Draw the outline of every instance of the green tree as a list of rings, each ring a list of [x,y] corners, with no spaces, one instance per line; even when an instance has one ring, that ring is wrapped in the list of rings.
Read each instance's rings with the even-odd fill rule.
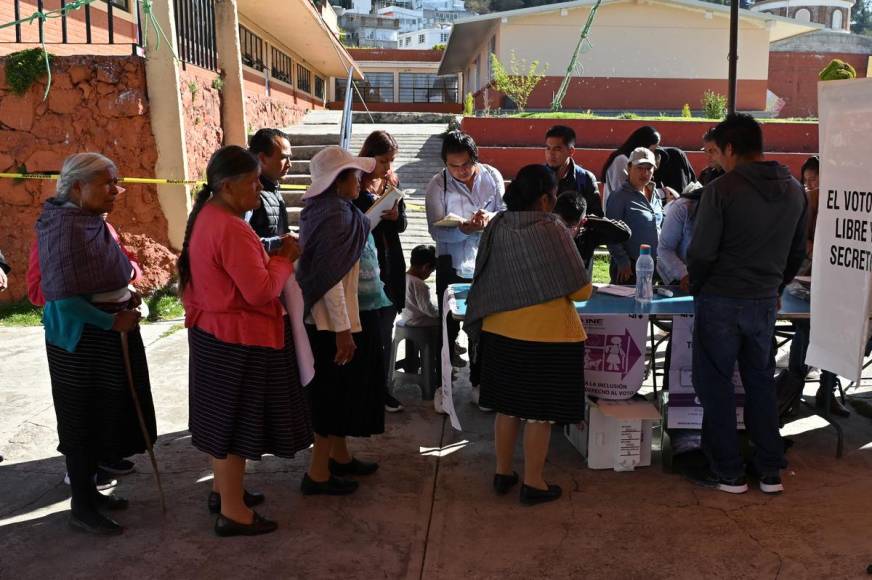
[[[495,54],[490,54],[493,71],[493,85],[495,89],[505,94],[514,101],[519,112],[524,112],[529,96],[545,75],[549,66],[544,64],[543,71],[539,71],[539,60],[534,60],[527,65],[527,60],[518,60],[512,50],[508,70],[499,61]]]
[[[853,20],[851,23],[851,32],[868,36],[872,36],[872,0],[858,0],[852,11]]]

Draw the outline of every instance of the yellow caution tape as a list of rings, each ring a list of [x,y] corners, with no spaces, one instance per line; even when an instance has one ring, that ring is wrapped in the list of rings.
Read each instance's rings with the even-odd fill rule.
[[[201,185],[206,182],[203,180],[190,180],[134,177],[122,177],[117,180],[121,183],[136,184],[165,185]],[[27,179],[36,180],[58,180],[58,174],[20,173],[0,173],[0,178],[5,178],[21,180]],[[297,190],[304,191],[309,188],[305,185],[289,184],[281,184],[278,189],[285,190]]]

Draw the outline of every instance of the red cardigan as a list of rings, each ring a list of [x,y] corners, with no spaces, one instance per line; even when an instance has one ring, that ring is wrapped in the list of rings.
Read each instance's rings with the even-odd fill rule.
[[[191,280],[182,297],[186,312],[186,327],[196,327],[211,334],[222,342],[279,349],[284,347],[284,308],[279,299],[285,283],[294,270],[291,262],[283,257],[267,255],[258,237],[247,222],[210,202],[198,214],[189,242]]]

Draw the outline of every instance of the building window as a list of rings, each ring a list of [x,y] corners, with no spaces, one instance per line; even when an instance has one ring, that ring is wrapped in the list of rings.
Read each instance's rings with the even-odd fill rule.
[[[405,39],[405,43],[404,41],[405,46],[410,46],[411,41],[411,37],[409,36],[408,35]]]
[[[365,102],[373,103],[380,102],[394,102],[394,73],[387,73],[367,72],[363,81],[354,81],[357,88],[352,97],[355,102],[360,102],[360,95],[362,95]],[[336,101],[343,101],[345,97],[345,91],[347,79],[337,79],[335,85]]]
[[[425,44],[425,34],[419,34],[418,37],[418,44],[421,45]]]
[[[441,33],[440,38],[443,43],[448,41],[448,39],[449,35],[446,33]]]
[[[129,4],[129,0],[110,0],[113,7],[121,9],[125,11],[130,12]]]
[[[315,79],[315,93],[314,93],[316,97],[323,100],[325,96],[325,82],[323,78],[316,76]]]
[[[831,25],[832,29],[837,30],[841,30],[843,27],[843,13],[839,10],[835,10],[832,15],[832,21]]]
[[[456,75],[448,76],[438,76],[434,74],[414,73],[399,73],[399,101],[406,103],[458,103],[458,83]]]
[[[285,53],[273,47],[271,53],[271,75],[273,78],[284,82],[293,85],[292,74],[292,59]]]
[[[243,26],[239,27],[241,51],[241,59],[243,64],[262,72],[265,68],[263,45],[263,40],[258,36]]]
[[[302,91],[309,92],[311,91],[311,72],[307,68],[300,64],[297,64],[297,88]]]
[[[811,14],[809,10],[805,8],[801,8],[795,12],[794,17],[797,20],[801,22],[811,22]]]

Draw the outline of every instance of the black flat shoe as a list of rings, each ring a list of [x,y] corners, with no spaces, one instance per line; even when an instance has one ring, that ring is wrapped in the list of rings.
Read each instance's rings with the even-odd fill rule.
[[[533,505],[553,501],[559,499],[562,493],[562,489],[557,484],[548,484],[548,490],[542,490],[523,484],[520,491],[520,502],[524,505]]]
[[[493,480],[493,486],[496,493],[500,495],[504,495],[510,491],[512,487],[516,485],[519,481],[519,475],[513,471],[511,475],[495,474]]]
[[[106,495],[95,491],[95,502],[97,507],[111,511],[118,511],[127,509],[129,503],[127,499],[114,494]]]
[[[350,475],[364,476],[372,474],[379,469],[379,464],[375,462],[367,462],[361,461],[353,457],[349,463],[340,463],[332,459],[329,460],[329,468],[331,475],[339,477],[352,476]]]
[[[234,521],[222,515],[218,516],[214,528],[216,535],[223,537],[238,536],[251,536],[271,533],[277,529],[277,523],[267,519],[254,512],[253,516],[253,520],[251,524],[242,524]]]
[[[90,511],[82,513],[70,515],[69,525],[74,528],[91,534],[105,536],[119,535],[123,533],[123,527],[114,520],[103,515],[96,511]]]
[[[250,508],[262,504],[265,500],[265,495],[258,492],[250,492],[244,490],[243,500],[246,507]],[[213,491],[209,493],[208,502],[208,509],[210,513],[215,514],[220,513],[221,505],[221,501],[220,494]]]
[[[339,478],[332,476],[326,482],[317,482],[311,479],[306,472],[301,482],[301,490],[304,495],[347,495],[356,491],[359,485],[357,481]]]

